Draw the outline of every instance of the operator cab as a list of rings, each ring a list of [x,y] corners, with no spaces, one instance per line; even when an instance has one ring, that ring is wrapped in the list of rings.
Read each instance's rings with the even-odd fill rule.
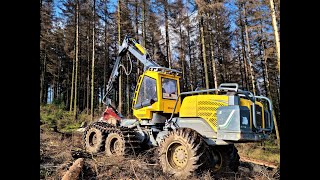
[[[180,92],[179,79],[179,71],[161,67],[151,67],[147,70],[139,77],[135,92],[132,106],[134,115],[140,120],[151,120],[154,113],[168,114],[168,115],[172,113],[176,101]],[[179,113],[180,103],[176,109],[175,113]]]

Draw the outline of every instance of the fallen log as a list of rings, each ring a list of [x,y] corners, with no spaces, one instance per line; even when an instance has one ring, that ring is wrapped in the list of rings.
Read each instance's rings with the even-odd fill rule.
[[[62,178],[62,180],[74,180],[78,179],[78,177],[80,173],[84,163],[84,159],[82,158],[78,158],[69,169]]]
[[[269,167],[275,169],[278,167],[277,165],[273,163],[260,160],[258,160],[242,156],[240,156],[240,161],[254,163],[252,164],[257,164],[263,166]]]

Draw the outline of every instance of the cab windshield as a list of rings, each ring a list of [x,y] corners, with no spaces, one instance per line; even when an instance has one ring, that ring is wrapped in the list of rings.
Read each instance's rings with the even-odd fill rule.
[[[156,80],[147,76],[144,76],[144,78],[140,87],[139,93],[137,101],[137,104],[139,104],[146,100],[151,100],[157,101],[156,81]]]

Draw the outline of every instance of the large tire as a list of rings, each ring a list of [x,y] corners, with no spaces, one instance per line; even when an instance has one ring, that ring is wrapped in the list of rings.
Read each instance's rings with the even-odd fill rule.
[[[123,138],[117,133],[110,133],[106,139],[105,148],[105,152],[107,156],[120,156],[124,155],[124,150],[125,142]]]
[[[205,143],[200,134],[193,130],[188,128],[180,128],[172,131],[166,135],[160,143],[159,148],[159,161],[164,173],[172,174],[176,177],[180,179],[185,179],[189,176],[199,171],[209,163],[208,160],[212,159],[210,153],[209,153],[207,144]]]
[[[135,133],[133,130],[123,127],[119,127],[121,128],[115,128],[108,130],[108,137],[106,138],[105,145],[105,152],[106,156],[117,156],[136,155],[139,151],[139,149],[141,149],[140,145],[140,141],[135,137]]]
[[[238,151],[234,145],[222,145],[220,146],[216,145],[218,146],[213,146],[210,148],[213,156],[213,162],[216,162],[213,168],[213,171],[217,174],[219,174],[225,172],[237,172],[240,165],[239,158],[240,160],[240,157],[238,153]]]
[[[95,154],[100,152],[104,150],[105,136],[105,135],[102,131],[97,128],[93,126],[89,126],[85,131],[84,138],[85,143],[85,148],[87,152]]]

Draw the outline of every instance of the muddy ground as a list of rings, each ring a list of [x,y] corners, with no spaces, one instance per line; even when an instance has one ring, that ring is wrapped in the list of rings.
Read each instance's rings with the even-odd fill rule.
[[[141,179],[145,180],[150,179],[175,179],[168,174],[164,174],[161,170],[161,168],[157,162],[156,157],[151,155],[153,151],[146,152],[135,157],[125,157],[109,158],[101,154],[97,156],[93,156],[86,154],[81,154],[82,144],[82,132],[75,132],[71,134],[66,134],[49,131],[41,129],[40,134],[40,179],[57,180],[62,178],[64,174],[76,159],[81,156],[85,158],[85,163],[80,175],[79,179],[84,180],[93,180],[100,179],[98,180],[118,179]],[[280,179],[280,169],[273,169],[246,162],[241,162],[238,173],[227,172],[218,176],[208,172],[202,172],[204,173],[188,178],[191,179],[206,179],[204,180],[214,179]]]

